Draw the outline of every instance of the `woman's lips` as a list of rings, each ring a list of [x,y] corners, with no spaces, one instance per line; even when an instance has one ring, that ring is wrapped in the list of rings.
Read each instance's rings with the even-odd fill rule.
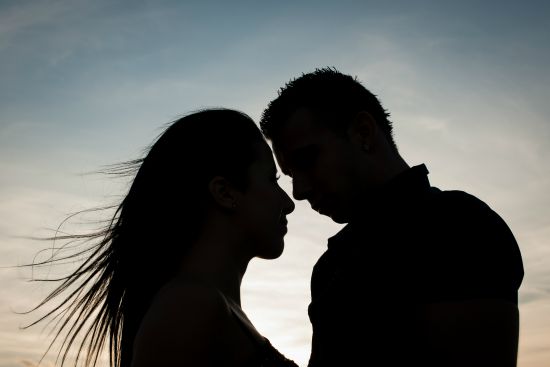
[[[283,234],[286,234],[288,230],[287,227],[288,222],[287,221],[285,217],[282,221],[281,219],[280,228],[282,233],[283,231]]]

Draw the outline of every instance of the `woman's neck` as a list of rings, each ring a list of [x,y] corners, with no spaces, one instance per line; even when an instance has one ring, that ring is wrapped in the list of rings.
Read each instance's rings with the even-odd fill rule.
[[[238,241],[232,240],[232,236],[219,236],[223,231],[210,230],[208,234],[201,235],[190,249],[181,264],[178,276],[185,279],[192,279],[193,281],[200,282],[217,289],[230,299],[239,305],[241,304],[240,289],[243,277],[250,259],[244,259],[243,256],[239,256],[239,246]]]

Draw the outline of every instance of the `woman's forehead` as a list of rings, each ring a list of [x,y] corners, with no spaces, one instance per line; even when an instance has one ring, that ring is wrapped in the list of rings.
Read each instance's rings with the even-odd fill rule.
[[[275,162],[274,159],[272,151],[267,142],[263,141],[257,145],[256,153],[257,151],[257,156],[255,161],[260,164],[265,166],[270,169],[275,170],[276,170]]]

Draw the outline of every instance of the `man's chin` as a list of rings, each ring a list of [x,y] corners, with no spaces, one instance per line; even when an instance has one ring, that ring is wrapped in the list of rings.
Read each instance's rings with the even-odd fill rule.
[[[345,224],[349,222],[349,220],[348,218],[344,216],[341,216],[334,214],[330,215],[326,215],[328,216],[336,223],[341,224]]]
[[[336,223],[340,224],[344,224],[349,222],[349,220],[346,216],[341,213],[334,212],[326,210],[315,210],[321,215],[329,217],[330,219]]]

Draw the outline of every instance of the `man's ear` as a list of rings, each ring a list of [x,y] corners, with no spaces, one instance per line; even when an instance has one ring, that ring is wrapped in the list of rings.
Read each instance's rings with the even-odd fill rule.
[[[239,193],[227,179],[221,176],[216,176],[210,180],[208,186],[209,192],[214,202],[223,208],[228,209],[233,209],[237,207],[239,197]]]
[[[370,152],[375,148],[376,136],[378,129],[376,121],[372,115],[365,111],[360,111],[353,119],[348,129],[348,136],[353,143],[357,144],[360,148],[366,152]]]

